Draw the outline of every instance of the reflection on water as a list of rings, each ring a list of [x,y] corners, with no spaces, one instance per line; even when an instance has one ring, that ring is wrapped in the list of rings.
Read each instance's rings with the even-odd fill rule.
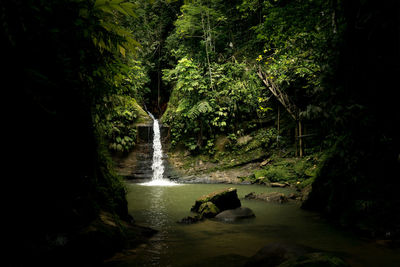
[[[149,226],[159,231],[158,235],[151,239],[150,244],[137,252],[137,257],[131,261],[127,260],[119,266],[190,266],[194,263],[213,257],[230,254],[234,254],[249,257],[253,255],[262,247],[270,242],[287,241],[310,246],[318,249],[340,253],[353,266],[399,266],[400,258],[400,250],[392,250],[370,243],[364,242],[325,223],[317,214],[301,210],[297,204],[281,204],[266,203],[254,200],[243,200],[244,195],[250,192],[278,191],[287,193],[288,189],[273,189],[262,186],[248,185],[235,185],[243,206],[251,208],[257,214],[255,218],[247,219],[239,223],[224,223],[213,220],[208,220],[192,225],[182,225],[175,222],[190,214],[190,209],[197,197],[228,186],[224,185],[187,184],[182,186],[166,187],[154,186],[150,187],[137,184],[128,184],[129,191],[128,195],[129,211],[133,216],[138,224]]]
[[[156,228],[160,228],[160,229],[167,224],[167,217],[164,199],[163,198],[165,187],[157,187],[153,186],[155,187],[151,187],[149,191],[151,195],[151,199],[149,200],[150,204],[150,205],[147,216],[148,216],[150,226]]]
[[[146,219],[146,223],[152,228],[159,230],[159,232],[151,241],[149,247],[146,252],[147,256],[147,262],[142,266],[156,266],[160,264],[163,251],[168,251],[168,242],[169,238],[168,233],[168,217],[167,210],[165,205],[164,196],[164,192],[166,189],[166,187],[158,186],[152,186],[148,188],[148,194],[150,198],[148,199],[149,207],[144,211],[143,215]]]

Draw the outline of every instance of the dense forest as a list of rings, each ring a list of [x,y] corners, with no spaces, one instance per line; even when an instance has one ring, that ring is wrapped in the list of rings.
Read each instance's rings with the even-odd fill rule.
[[[169,151],[185,151],[193,158],[221,164],[233,155],[243,158],[250,154],[256,159],[272,158],[274,162],[257,171],[249,180],[269,176],[269,181],[297,183],[300,189],[309,188],[310,192],[301,207],[322,213],[333,222],[370,238],[400,239],[400,199],[397,186],[400,175],[400,115],[397,96],[400,67],[400,5],[398,1],[344,0],[196,0],[190,1],[168,0],[52,0],[1,1],[0,13],[3,72],[3,142],[6,148],[2,186],[4,193],[6,245],[11,266],[24,266],[36,262],[52,264],[56,259],[66,259],[64,265],[75,263],[76,257],[85,258],[85,264],[101,261],[124,246],[124,233],[114,248],[100,247],[105,251],[100,255],[92,251],[80,252],[91,241],[76,234],[105,212],[118,221],[133,222],[128,212],[123,179],[114,172],[112,156],[125,154],[135,148],[137,131],[132,125],[148,120],[144,109],[156,115],[169,129]],[[244,136],[250,136],[258,142],[242,144]],[[295,159],[296,164],[288,167],[288,159]],[[63,237],[78,241],[65,243]]]

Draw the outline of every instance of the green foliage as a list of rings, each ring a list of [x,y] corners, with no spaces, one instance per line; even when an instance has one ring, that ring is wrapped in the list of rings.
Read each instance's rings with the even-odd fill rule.
[[[133,123],[138,119],[138,111],[135,106],[136,100],[128,96],[114,95],[115,96],[105,97],[104,101],[105,109],[102,117],[98,113],[95,117],[95,122],[100,130],[101,129],[108,142],[108,148],[112,151],[129,152],[134,147],[136,139],[136,130],[133,126]]]
[[[264,50],[259,52],[256,60],[269,79],[275,82],[277,86],[287,94],[300,110],[300,117],[304,119],[319,119],[325,115],[321,106],[321,102],[315,101],[324,89],[322,82],[337,56],[337,51],[332,47],[339,43],[343,26],[340,22],[340,16],[337,15],[339,7],[329,1],[314,0],[310,1],[292,1],[283,3],[270,1],[264,1],[262,10],[265,14],[263,22],[253,28],[257,38],[264,43]],[[241,9],[245,12],[253,11],[252,1],[243,3]]]
[[[259,147],[261,147],[267,149],[271,149],[275,148],[276,144],[276,141],[277,133],[275,128],[270,128],[266,129],[261,129],[253,133],[252,132],[253,138],[250,143],[246,145],[245,149],[246,151],[250,151]]]
[[[164,70],[164,79],[168,82],[172,83],[174,88],[170,100],[168,108],[163,117],[163,122],[171,125],[172,139],[172,144],[175,145],[180,141],[184,140],[185,145],[191,150],[204,149],[210,153],[214,153],[210,149],[215,135],[221,133],[227,133],[235,131],[236,120],[247,119],[257,114],[258,108],[257,98],[263,94],[263,88],[255,74],[246,68],[245,64],[230,62],[223,64],[213,63],[212,74],[213,80],[213,84],[208,83],[207,69],[203,68],[193,60],[185,57],[178,61],[177,65],[174,69]]]
[[[289,181],[294,179],[294,177],[292,173],[284,166],[278,166],[272,166],[266,169],[264,174],[266,178],[270,180],[272,182],[276,182]]]
[[[126,0],[96,0],[93,5],[82,6],[80,10],[80,15],[82,23],[87,22],[90,20],[97,20],[98,24],[101,28],[97,27],[91,32],[90,32],[93,43],[102,53],[105,50],[112,53],[120,53],[124,58],[128,52],[133,53],[141,45],[134,39],[131,31],[121,25],[122,19],[120,15],[123,15],[129,17],[136,16],[134,10],[136,5]]]

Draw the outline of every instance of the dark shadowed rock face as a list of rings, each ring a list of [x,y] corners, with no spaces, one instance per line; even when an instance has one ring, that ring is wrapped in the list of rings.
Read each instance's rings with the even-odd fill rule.
[[[245,207],[239,207],[239,208],[227,210],[224,211],[215,216],[216,219],[227,222],[231,222],[236,221],[242,219],[248,218],[255,217],[255,215],[253,211],[249,208]]]
[[[207,202],[211,202],[212,203],[218,208],[220,212],[225,210],[237,208],[241,206],[241,203],[237,195],[237,190],[234,188],[229,188],[225,189],[219,190],[203,196],[198,199],[197,199],[195,203],[191,209],[191,211],[198,213],[201,213],[199,209],[201,205]]]

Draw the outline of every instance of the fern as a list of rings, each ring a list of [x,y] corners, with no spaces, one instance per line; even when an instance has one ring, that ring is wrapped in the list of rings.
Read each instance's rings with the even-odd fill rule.
[[[108,34],[97,32],[92,34],[92,39],[94,44],[102,53],[105,49],[110,52],[120,53],[125,58],[127,51],[134,53],[141,46],[133,37],[132,32],[115,22],[115,18],[118,13],[122,14],[128,17],[136,17],[134,10],[136,8],[135,4],[128,2],[125,0],[96,0],[94,6],[95,15],[99,21],[101,26]],[[89,14],[88,9],[83,9],[79,12],[82,14]]]
[[[187,116],[192,119],[195,119],[201,114],[212,112],[213,110],[208,101],[206,100],[204,100],[197,103],[188,111]]]
[[[187,110],[187,109],[190,105],[190,104],[188,99],[184,99],[180,101],[178,106],[176,110],[177,113],[181,113],[182,111]]]

